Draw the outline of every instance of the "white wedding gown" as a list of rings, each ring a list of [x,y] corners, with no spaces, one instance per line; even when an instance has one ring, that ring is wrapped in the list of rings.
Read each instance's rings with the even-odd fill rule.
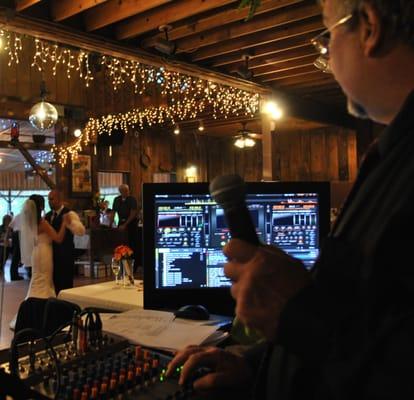
[[[39,233],[37,240],[37,244],[34,246],[31,258],[32,275],[26,299],[30,297],[43,298],[56,297],[53,281],[53,260],[52,239],[45,233]]]
[[[32,275],[27,294],[25,298],[26,299],[30,297],[43,298],[56,297],[53,281],[53,251],[51,238],[45,233],[40,233],[37,238],[37,242],[33,249],[31,257],[31,261]],[[9,324],[10,329],[14,330],[17,316],[16,314]]]

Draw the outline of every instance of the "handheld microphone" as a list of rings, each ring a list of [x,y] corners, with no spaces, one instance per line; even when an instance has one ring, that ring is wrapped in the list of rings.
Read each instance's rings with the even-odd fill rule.
[[[209,189],[211,195],[218,205],[222,207],[232,238],[236,238],[241,239],[253,245],[259,245],[260,243],[255,227],[245,201],[246,193],[246,185],[243,179],[238,175],[223,175],[215,178],[211,183]],[[236,316],[233,322],[231,334],[235,341],[241,344],[250,345],[262,340],[261,334],[254,329],[250,329],[242,324]]]
[[[214,178],[209,187],[210,193],[213,198],[223,209],[226,221],[232,238],[238,238],[254,245],[260,244],[253,222],[245,201],[246,193],[246,185],[243,179],[238,175],[224,175]]]

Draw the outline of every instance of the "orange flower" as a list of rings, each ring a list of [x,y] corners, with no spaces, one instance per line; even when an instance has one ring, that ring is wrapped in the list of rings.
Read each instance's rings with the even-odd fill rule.
[[[131,248],[125,245],[120,245],[116,247],[114,251],[114,258],[117,260],[128,259],[132,257],[133,253],[133,252]]]

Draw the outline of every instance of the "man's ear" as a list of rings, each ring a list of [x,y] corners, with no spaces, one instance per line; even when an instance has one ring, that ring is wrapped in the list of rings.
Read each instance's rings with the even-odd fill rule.
[[[377,53],[383,39],[384,32],[383,31],[383,25],[380,17],[376,9],[368,2],[363,2],[359,11],[360,25],[360,35],[361,45],[365,56],[372,56]]]

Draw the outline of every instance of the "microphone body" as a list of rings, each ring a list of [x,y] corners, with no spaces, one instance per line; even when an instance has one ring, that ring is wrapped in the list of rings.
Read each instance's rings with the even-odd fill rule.
[[[209,187],[210,193],[213,198],[217,203],[223,209],[225,218],[232,238],[238,238],[254,245],[259,245],[260,243],[258,236],[245,200],[246,196],[246,185],[243,179],[238,175],[224,175],[214,178]]]

